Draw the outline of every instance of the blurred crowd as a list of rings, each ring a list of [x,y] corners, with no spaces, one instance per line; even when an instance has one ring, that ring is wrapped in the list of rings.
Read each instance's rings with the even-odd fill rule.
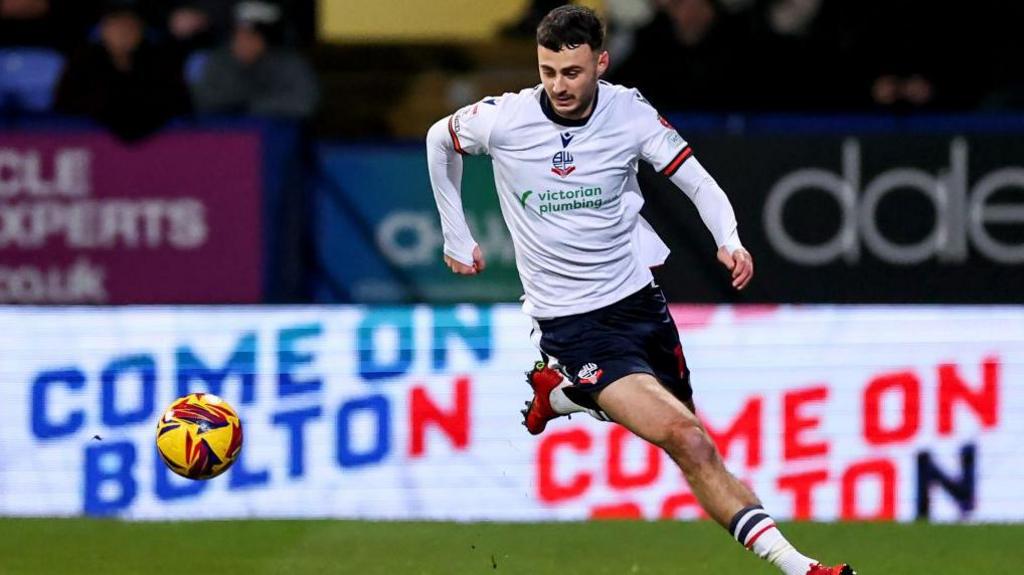
[[[246,115],[302,119],[312,116],[320,97],[315,72],[297,49],[312,36],[293,24],[303,19],[290,3],[261,0],[0,0],[0,108],[9,114],[49,111],[92,118],[125,140],[136,140],[156,131],[170,119],[181,115]]]
[[[610,80],[638,88],[663,111],[712,112],[847,112],[962,111],[1024,109],[1024,69],[1016,59],[1024,50],[1024,36],[1015,30],[1024,19],[1024,2],[1007,0],[898,0],[602,0],[609,25]],[[244,115],[307,119],[320,109],[322,118],[338,116],[353,125],[348,103],[354,97],[351,78],[337,73],[354,58],[322,58],[316,73],[303,53],[314,44],[314,0],[0,0],[0,115],[11,117],[34,112],[52,112],[94,118],[128,141],[147,136],[174,117],[186,115]],[[565,0],[530,0],[520,19],[507,23],[495,42],[511,37],[531,38],[542,15]],[[364,80],[373,99],[395,96],[415,84]],[[422,47],[413,47],[407,67],[386,74],[429,75]],[[378,45],[380,56],[359,64],[379,76],[387,75],[374,68],[381,59],[394,60],[393,53]],[[366,47],[332,47],[353,50],[357,60],[367,60]],[[328,98],[321,98],[320,80],[333,89]],[[467,69],[442,70],[454,80]],[[473,58],[443,58],[438,61],[473,62]],[[520,88],[522,73],[505,89]],[[474,46],[450,47],[472,52]]]
[[[669,110],[737,111],[964,111],[982,109],[1024,108],[1024,69],[1017,60],[1024,50],[1024,37],[1018,29],[1024,20],[1024,2],[1015,0],[746,0],[605,0],[612,65],[609,80],[640,88],[656,105]],[[505,33],[526,35],[548,9],[566,2],[554,0],[533,0],[522,19],[507,26]]]

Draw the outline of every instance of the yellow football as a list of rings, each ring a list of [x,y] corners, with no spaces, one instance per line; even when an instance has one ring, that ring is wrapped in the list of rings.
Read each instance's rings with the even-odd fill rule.
[[[235,410],[226,402],[216,395],[208,393],[193,393],[176,400],[167,408],[157,424],[157,448],[165,464],[176,474],[192,479],[209,479],[226,471],[236,460],[241,450],[243,437],[241,422]]]

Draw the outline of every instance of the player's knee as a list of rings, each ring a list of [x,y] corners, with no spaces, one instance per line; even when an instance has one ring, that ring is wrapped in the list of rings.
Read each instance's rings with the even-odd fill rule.
[[[697,466],[713,462],[716,455],[715,447],[707,433],[698,422],[687,419],[681,419],[669,425],[661,441],[656,443],[676,459]]]

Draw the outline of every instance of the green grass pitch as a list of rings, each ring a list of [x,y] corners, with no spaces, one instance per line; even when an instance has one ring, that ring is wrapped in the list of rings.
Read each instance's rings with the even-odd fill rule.
[[[102,575],[169,573],[201,573],[213,575],[299,574],[418,575],[507,574],[540,575],[772,574],[776,571],[736,545],[720,528],[708,522],[607,522],[523,524],[481,524],[332,521],[281,521],[135,522],[83,519],[20,519],[0,518],[0,574],[77,574]],[[853,563],[861,575],[1024,574],[1024,525],[836,524],[785,524],[784,531],[801,549],[826,561]]]

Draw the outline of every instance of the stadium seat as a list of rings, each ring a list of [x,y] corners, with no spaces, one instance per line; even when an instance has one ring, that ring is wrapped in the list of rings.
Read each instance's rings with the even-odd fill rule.
[[[64,62],[63,56],[56,51],[42,48],[0,48],[0,101],[5,102],[7,107],[25,111],[42,112],[49,110],[53,101],[54,91],[62,70]]]

